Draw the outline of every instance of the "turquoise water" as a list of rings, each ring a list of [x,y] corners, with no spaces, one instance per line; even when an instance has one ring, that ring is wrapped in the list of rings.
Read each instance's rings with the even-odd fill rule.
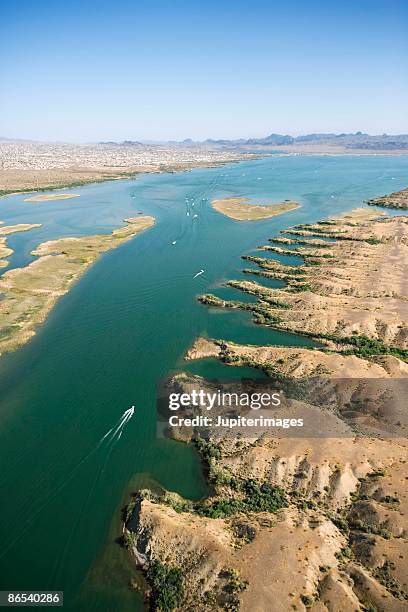
[[[311,344],[309,340],[253,325],[249,313],[208,310],[195,300],[201,292],[234,292],[220,287],[226,279],[243,278],[241,268],[251,266],[240,255],[254,253],[256,247],[288,225],[313,221],[359,206],[364,199],[406,187],[408,157],[292,157],[273,158],[180,174],[145,175],[136,180],[118,181],[71,190],[82,197],[59,202],[23,203],[23,195],[0,199],[0,219],[6,223],[41,222],[44,227],[9,238],[12,248],[11,267],[26,265],[32,258],[29,253],[38,243],[55,237],[107,232],[122,224],[122,219],[142,211],[158,219],[154,228],[112,252],[105,254],[67,295],[63,297],[30,343],[0,360],[0,442],[2,518],[0,526],[0,580],[2,589],[64,589],[67,610],[138,610],[143,605],[140,596],[127,588],[134,571],[125,552],[114,542],[120,534],[120,509],[130,491],[148,478],[193,499],[209,493],[194,449],[171,441],[155,439],[155,397],[158,378],[183,367],[182,356],[198,334],[250,343]],[[300,200],[302,208],[271,220],[247,223],[233,222],[210,209],[210,199],[234,195],[252,197],[257,201]],[[103,437],[132,403],[137,409],[119,441],[109,444]],[[187,366],[198,374],[225,377],[226,366],[207,360]],[[205,273],[193,278],[201,268]]]

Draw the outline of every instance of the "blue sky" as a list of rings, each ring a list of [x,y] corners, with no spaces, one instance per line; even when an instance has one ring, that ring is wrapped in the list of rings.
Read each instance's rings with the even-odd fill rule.
[[[318,131],[408,132],[408,3],[404,0],[311,0],[297,1],[223,0],[123,1],[0,0],[0,136],[53,140],[86,141],[113,139],[167,139],[262,136],[272,132],[297,134]]]

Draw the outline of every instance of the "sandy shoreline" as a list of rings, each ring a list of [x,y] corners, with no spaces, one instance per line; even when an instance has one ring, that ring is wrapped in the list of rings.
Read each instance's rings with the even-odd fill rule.
[[[2,296],[0,303],[0,355],[13,350],[25,343],[35,334],[36,327],[43,322],[54,305],[98,258],[103,253],[119,246],[152,226],[156,220],[152,217],[143,216],[126,220],[126,225],[115,230],[111,233],[77,238],[63,238],[42,243],[32,252],[37,258],[27,266],[6,271],[0,279],[0,292]]]

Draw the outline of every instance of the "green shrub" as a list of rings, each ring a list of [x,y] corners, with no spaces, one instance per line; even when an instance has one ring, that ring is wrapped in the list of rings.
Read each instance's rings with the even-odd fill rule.
[[[151,563],[147,572],[147,578],[152,588],[152,603],[155,610],[162,612],[170,612],[181,605],[184,597],[184,593],[182,579],[182,572],[180,568],[167,565],[157,561]]]
[[[311,596],[302,594],[301,597],[302,603],[306,606],[304,607],[309,608],[313,606],[314,602],[314,598]]]
[[[244,499],[236,498],[221,499],[210,502],[198,502],[195,507],[196,512],[202,516],[213,518],[223,518],[231,516],[240,512],[268,512],[275,513],[280,509],[287,506],[287,502],[285,493],[281,488],[272,486],[268,483],[259,484],[254,480],[246,480],[240,486],[240,492],[244,494]]]
[[[396,598],[400,600],[408,600],[408,594],[402,587],[398,581],[393,577],[391,573],[394,568],[395,570],[395,565],[391,562],[387,560],[382,566],[377,568],[373,573],[375,578]]]
[[[214,442],[205,440],[201,436],[197,435],[194,439],[194,441],[203,459],[209,463],[212,458],[216,459],[220,459],[222,455],[220,446]]]
[[[125,546],[127,549],[131,549],[135,547],[137,543],[137,537],[136,533],[127,531],[124,535],[123,538],[123,542]]]

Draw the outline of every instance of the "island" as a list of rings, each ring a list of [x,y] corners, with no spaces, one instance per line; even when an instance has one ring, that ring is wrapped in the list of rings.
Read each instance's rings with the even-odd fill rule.
[[[52,201],[63,200],[80,197],[80,194],[54,193],[56,194],[42,194],[34,196],[24,199],[24,202],[31,202]]]
[[[111,233],[79,237],[71,237],[48,241],[39,245],[31,254],[38,258],[25,267],[13,269],[4,273],[0,280],[0,354],[13,350],[28,341],[35,333],[35,329],[46,317],[56,302],[98,258],[102,253],[115,248],[130,240],[143,231],[151,227],[155,221],[154,217],[148,216],[126,219],[126,225],[115,230]]]
[[[382,196],[368,200],[366,204],[373,206],[379,206],[387,208],[392,208],[404,210],[408,210],[408,188]]]
[[[294,210],[300,207],[299,203],[289,200],[279,203],[268,205],[261,205],[250,203],[250,199],[245,197],[229,197],[231,198],[218,199],[211,201],[212,207],[217,211],[232,219],[239,221],[246,221],[266,219]]]
[[[407,275],[408,261],[408,218],[383,216],[365,207],[334,219],[292,227],[259,249],[303,255],[304,265],[288,265],[261,257],[244,257],[254,265],[244,273],[259,280],[231,280],[227,285],[253,295],[254,302],[230,301],[209,295],[201,297],[200,302],[215,308],[241,308],[251,312],[257,324],[305,335],[316,341],[315,347],[241,345],[222,339],[199,338],[187,353],[186,359],[216,358],[231,367],[249,366],[263,370],[269,380],[283,390],[285,414],[303,416],[308,427],[298,436],[255,429],[251,433],[221,434],[212,426],[174,428],[172,437],[194,445],[200,454],[213,492],[208,498],[193,502],[170,491],[141,490],[132,497],[125,513],[123,540],[138,566],[144,570],[156,609],[167,600],[177,610],[270,610],[279,602],[281,610],[404,610],[408,596],[405,573],[408,543],[405,537],[408,506],[406,448],[408,425],[405,402],[408,379]],[[199,388],[215,392],[220,384],[183,372],[170,381],[179,394]],[[286,280],[286,287],[277,289],[260,284],[263,277]],[[245,383],[235,381],[235,393]],[[295,246],[294,252],[276,245]],[[235,414],[235,408],[224,409]]]

